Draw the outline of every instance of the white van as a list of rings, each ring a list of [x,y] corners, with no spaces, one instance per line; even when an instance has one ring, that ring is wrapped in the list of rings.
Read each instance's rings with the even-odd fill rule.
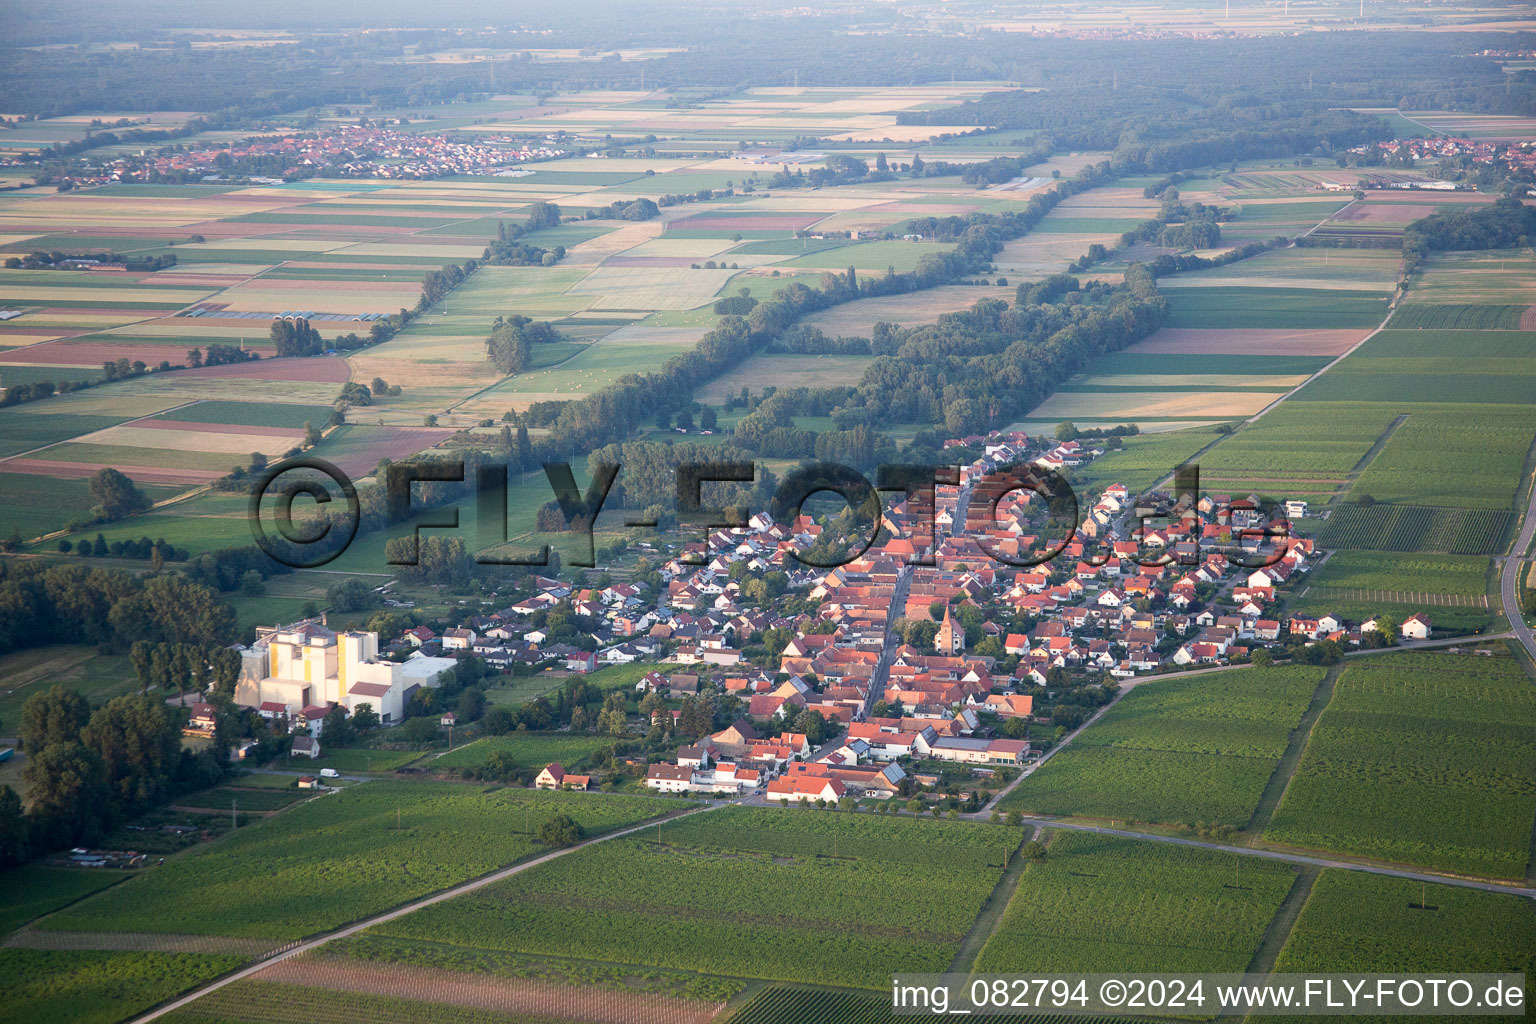
[[[329,768],[322,768],[320,771],[320,775],[325,778],[334,778],[338,777],[338,773],[335,769]]]

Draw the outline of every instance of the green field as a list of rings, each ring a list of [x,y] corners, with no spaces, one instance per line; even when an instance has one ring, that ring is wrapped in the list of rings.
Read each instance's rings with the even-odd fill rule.
[[[1528,899],[1446,885],[1422,886],[1415,881],[1336,869],[1321,872],[1276,962],[1276,972],[1514,972],[1536,977],[1536,907]]]
[[[1395,419],[1399,411],[1383,406],[1350,407],[1339,404],[1283,404],[1254,424],[1246,425],[1199,460],[1203,476],[1245,479],[1275,478],[1271,492],[1284,497],[1284,482],[1304,483],[1307,478],[1341,479],[1355,467]]]
[[[281,427],[301,430],[306,422],[312,423],[317,429],[324,427],[333,411],[331,407],[285,403],[247,402],[213,400],[199,402],[160,414],[152,419],[247,426]]]
[[[1105,716],[1016,787],[1003,801],[1002,808],[1033,813],[1194,825],[1198,821],[1246,826],[1324,672],[1321,668],[1277,667],[1265,669],[1252,668],[1183,678],[1176,676],[1142,682]]]
[[[0,872],[0,937],[7,935],[28,922],[133,876],[121,871],[71,869],[27,865]]]
[[[1497,647],[1495,658],[1445,654],[1395,654],[1352,662],[1339,678],[1332,699],[1314,727],[1303,756],[1264,837],[1277,843],[1346,853],[1479,876],[1518,878],[1525,876],[1536,806],[1536,696],[1518,662]]]
[[[370,933],[484,949],[691,970],[729,976],[881,988],[895,965],[918,972],[945,969],[1001,872],[1004,850],[1018,844],[1019,833],[987,825],[797,809],[726,807],[671,823],[654,833],[598,844],[467,896],[439,904],[373,929]],[[869,894],[851,915],[846,900],[853,891]]]
[[[431,771],[442,771],[482,765],[495,752],[506,753],[522,769],[541,768],[550,763],[558,762],[568,769],[591,754],[613,746],[614,738],[588,735],[515,733],[504,736],[491,736],[482,738],[424,762],[423,766]]]
[[[531,812],[532,828],[554,813],[566,812],[593,834],[680,807],[677,801],[636,797],[601,797],[453,784],[374,781],[314,800],[187,854],[45,920],[46,927],[57,930],[209,934],[285,940],[313,934],[397,905],[518,861],[544,848],[523,830]],[[181,897],[191,890],[200,894],[194,902]]]
[[[1423,555],[1353,551],[1339,551],[1330,556],[1326,564],[1312,574],[1310,585],[1314,588],[1366,588],[1379,590],[1476,596],[1486,593],[1486,577],[1489,561],[1485,556],[1463,555]]]
[[[41,414],[21,409],[0,409],[0,457],[11,456],[112,426],[125,421],[129,417],[79,414]]]
[[[1203,430],[1190,430],[1125,437],[1122,450],[1110,452],[1073,472],[1073,482],[1077,486],[1079,502],[1090,502],[1100,489],[1112,483],[1122,483],[1134,494],[1140,493],[1171,473],[1203,447],[1216,439],[1216,435]]]
[[[73,520],[89,520],[91,507],[94,503],[88,479],[55,478],[40,474],[0,473],[0,537],[6,537],[17,531],[27,539],[62,529]],[[140,489],[153,501],[159,501],[186,491],[189,487],[140,484]],[[142,534],[133,534],[135,540]]]
[[[1411,302],[1402,304],[1393,315],[1389,323],[1391,328],[1412,329],[1441,329],[1445,328],[1486,330],[1493,329],[1505,330],[1518,328],[1526,306],[1509,305],[1444,304],[1438,305]]]
[[[5,723],[5,733],[12,735],[21,718],[22,706],[27,698],[56,684],[61,684],[80,693],[94,704],[99,705],[116,696],[138,690],[140,683],[127,655],[100,655],[94,645],[58,644],[13,651],[0,657],[0,722]]]
[[[1395,406],[1391,407],[1408,417],[1353,485],[1350,495],[1368,494],[1375,500],[1434,506],[1504,510],[1511,507],[1536,430],[1536,405],[1471,406]]]
[[[6,978],[6,998],[0,1001],[0,1022],[7,1024],[112,1024],[242,965],[240,957],[148,952],[67,951],[0,948],[0,977]]]
[[[1386,317],[1389,296],[1379,292],[1325,289],[1212,286],[1169,290],[1169,317],[1163,326],[1173,328],[1257,328],[1332,329],[1373,327]]]
[[[789,270],[802,267],[844,269],[851,266],[861,271],[882,272],[892,266],[898,271],[912,271],[924,256],[950,251],[954,246],[948,243],[896,241],[874,241],[854,243],[825,254],[814,253],[776,265]]]
[[[1184,847],[1061,830],[1051,835],[1045,860],[1028,865],[996,931],[982,949],[974,967],[977,972],[1241,972],[1248,966],[1273,916],[1296,880],[1295,870],[1286,864]]]
[[[1412,552],[1447,552],[1464,555],[1491,554],[1502,549],[1504,537],[1514,513],[1510,510],[1441,508],[1377,503],[1373,505],[1344,504],[1332,512],[1318,539],[1321,545],[1328,548]]]

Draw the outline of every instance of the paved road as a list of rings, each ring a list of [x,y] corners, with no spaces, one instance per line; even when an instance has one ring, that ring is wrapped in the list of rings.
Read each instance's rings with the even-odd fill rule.
[[[1444,885],[1451,885],[1536,899],[1536,888],[1456,878],[1439,875],[1265,849],[1236,846],[1200,840],[1151,834],[1102,826],[1063,822],[1027,816],[1025,821],[1041,827],[1077,831],[1185,846],[1291,863],[1349,870]]]
[[[565,855],[595,844],[654,828],[661,823],[727,806],[727,801],[690,809],[592,839],[570,847],[552,851],[502,870],[443,891],[304,942],[215,980],[133,1019],[129,1024],[144,1024],[181,1008],[201,997],[235,982],[249,977],[280,961],[312,951],[338,939],[350,937],[365,929],[403,916],[423,908],[485,887]]]
[[[1519,596],[1523,557],[1536,533],[1536,486],[1533,486],[1531,496],[1524,517],[1522,529],[1508,557],[1504,559],[1501,574],[1501,594],[1504,612],[1512,631],[1532,658],[1536,660],[1536,637],[1520,612]]]

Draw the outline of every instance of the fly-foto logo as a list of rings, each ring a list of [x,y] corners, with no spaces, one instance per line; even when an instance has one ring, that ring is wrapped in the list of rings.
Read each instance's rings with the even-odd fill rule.
[[[1087,537],[1077,497],[1068,481],[1053,470],[1027,462],[965,477],[957,465],[881,464],[873,482],[855,468],[829,461],[802,464],[778,482],[766,511],[773,523],[795,524],[812,495],[835,494],[848,506],[836,546],[823,539],[790,552],[801,564],[830,569],[861,558],[881,536],[884,494],[899,495],[910,517],[912,537],[924,539],[913,564],[930,565],[941,540],[938,487],[957,488],[968,513],[953,528],[970,535],[980,553],[999,564],[1020,568],[1038,568],[1066,554],[1089,565],[1103,565],[1116,556],[1146,567],[1198,563],[1205,532],[1199,510],[1204,505],[1220,524],[1218,549],[1233,564],[1256,570],[1277,563],[1288,549],[1289,523],[1272,508],[1201,503],[1198,465],[1178,466],[1171,491],[1146,494],[1119,515],[1121,533],[1136,550],[1117,554],[1101,538],[1112,531],[1096,529]],[[248,508],[256,544],[272,559],[295,568],[315,568],[336,559],[354,540],[366,521],[386,528],[409,523],[408,544],[395,548],[387,564],[417,565],[422,530],[459,530],[458,506],[428,507],[414,502],[413,484],[466,484],[466,466],[463,460],[394,464],[384,469],[382,508],[366,509],[350,479],[337,466],[306,457],[274,466],[255,482]],[[622,470],[618,464],[597,464],[583,493],[569,463],[544,463],[543,468],[568,534],[577,538],[576,550],[565,560],[577,566],[595,567],[594,527]],[[748,528],[751,510],[708,507],[704,503],[704,484],[753,484],[757,471],[753,462],[689,462],[674,469],[678,526],[703,532]],[[509,472],[503,464],[480,464],[472,488],[481,529],[479,564],[538,566],[550,564],[550,545],[523,556],[499,554],[513,535],[508,518]],[[1034,540],[1024,552],[997,537],[998,510],[1006,504],[1028,521]],[[657,528],[657,520],[625,517],[625,528]],[[314,504],[296,523],[294,503],[302,495]],[[1169,536],[1188,538],[1177,544],[1166,543]]]

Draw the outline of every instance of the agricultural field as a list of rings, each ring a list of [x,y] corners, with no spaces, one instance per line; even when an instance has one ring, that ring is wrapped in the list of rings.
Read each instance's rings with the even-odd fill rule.
[[[613,746],[613,738],[564,733],[544,735],[532,733],[516,733],[504,736],[488,736],[473,741],[425,762],[423,766],[432,772],[451,771],[482,766],[493,753],[505,754],[521,770],[538,770],[551,763],[559,763],[568,770],[576,770],[576,765],[594,753]]]
[[[1422,262],[1409,283],[1408,301],[1414,304],[1462,306],[1529,306],[1536,302],[1536,288],[1530,277],[1530,250],[1498,250],[1437,252]]]
[[[811,989],[776,985],[767,987],[729,1017],[730,1024],[802,1024],[809,1021],[828,1022],[832,1024],[899,1024],[912,1018],[893,1013],[890,994],[877,995],[822,989]],[[1069,1014],[1044,1016],[988,1014],[989,1018],[1002,1024],[1048,1024],[1051,1020],[1061,1024],[1128,1024],[1128,1022],[1098,1015],[1077,1017]]]
[[[5,936],[33,920],[101,890],[125,881],[133,875],[120,871],[89,871],[32,865],[15,868],[0,874],[0,931],[0,936]]]
[[[686,1003],[638,994],[620,999],[613,991],[587,990],[510,979],[499,984],[480,978],[470,981],[419,969],[393,971],[391,976],[367,979],[380,991],[368,992],[332,987],[335,980],[322,964],[303,961],[310,974],[292,983],[277,979],[287,964],[222,989],[160,1019],[176,1024],[298,1024],[295,1018],[334,1024],[363,1020],[379,1024],[418,1024],[428,1021],[444,1024],[575,1024],[595,1013],[621,1011],[632,1024],[706,1024],[714,1005]],[[363,981],[354,970],[346,980],[355,985]],[[543,1007],[544,1012],[524,1008]]]
[[[706,974],[879,988],[895,963],[912,970],[944,970],[1002,870],[1004,853],[1018,844],[1018,835],[989,825],[793,809],[726,807],[662,826],[658,836],[648,832],[595,845],[464,897],[433,906],[370,930],[373,934],[480,949],[702,971]],[[835,894],[856,890],[881,892],[852,919]]]
[[[1386,317],[1389,295],[1374,290],[1334,288],[1255,287],[1251,286],[1213,286],[1169,290],[1170,312],[1165,326],[1178,329],[1251,328],[1323,329],[1332,330],[1374,327]]]
[[[1524,878],[1536,812],[1536,694],[1517,661],[1497,649],[1494,657],[1442,654],[1395,654],[1352,662],[1338,679],[1332,699],[1313,729],[1307,747],[1264,836],[1276,844],[1345,853],[1457,873],[1499,878]]]
[[[1529,899],[1447,885],[1422,886],[1416,881],[1330,868],[1319,875],[1274,967],[1277,972],[1354,972],[1408,973],[1425,971],[1525,973],[1529,979],[1536,967],[1536,910]]]
[[[8,733],[21,719],[22,706],[29,696],[58,684],[74,689],[97,705],[114,697],[138,690],[139,681],[127,655],[101,655],[93,644],[57,644],[10,652],[0,657],[0,722],[7,723]]]
[[[1002,919],[978,957],[974,970],[994,973],[1107,971],[1142,972],[1243,972],[1253,958],[1269,924],[1295,882],[1297,873],[1291,865],[1195,849],[1064,830],[1051,832],[1046,860],[1028,864]]]
[[[1061,816],[1192,825],[1197,822],[1246,825],[1325,671],[1318,667],[1247,668],[1191,677],[1173,676],[1142,682],[1101,719],[1017,786],[1002,802],[1002,809]]]
[[[1417,406],[1392,406],[1408,418],[1354,482],[1351,495],[1370,495],[1375,500],[1467,509],[1508,510],[1512,504],[1536,430],[1536,405]]]
[[[1434,304],[1410,302],[1401,305],[1389,321],[1389,326],[1394,329],[1512,330],[1520,328],[1526,312],[1530,307],[1519,305]]]
[[[280,941],[322,931],[508,865],[543,849],[527,831],[552,814],[567,812],[593,834],[635,822],[682,806],[678,801],[637,797],[586,799],[581,795],[450,784],[375,781],[312,800],[179,858],[46,919],[39,926],[52,931],[214,935]],[[193,904],[176,897],[192,889],[204,894]]]
[[[1121,450],[1110,452],[1073,472],[1072,478],[1079,502],[1089,501],[1106,486],[1112,483],[1122,483],[1133,493],[1140,493],[1170,474],[1202,448],[1216,440],[1218,436],[1203,430],[1195,429],[1124,437]]]
[[[1255,423],[1245,425],[1200,458],[1203,485],[1257,490],[1280,497],[1303,497],[1330,496],[1348,484],[1351,473],[1398,417],[1394,409],[1382,406],[1355,408],[1319,404],[1299,405],[1287,401]]]
[[[908,326],[936,322],[944,313],[967,310],[982,298],[999,298],[1011,302],[1014,290],[1005,288],[987,288],[970,285],[949,285],[910,294],[856,300],[812,314],[802,319],[800,323],[817,328],[832,337],[870,337],[875,323],[885,322]]]
[[[874,358],[869,356],[827,355],[810,356],[776,353],[767,353],[754,356],[695,391],[695,400],[708,404],[721,404],[727,397],[739,394],[743,387],[753,394],[760,394],[764,387],[771,385],[780,388],[803,387],[820,387],[857,384]]]
[[[1314,591],[1343,588],[1372,588],[1377,590],[1471,596],[1481,596],[1486,593],[1486,578],[1489,558],[1472,555],[1415,555],[1358,551],[1336,551],[1310,576],[1309,585]]]
[[[0,976],[7,978],[7,997],[0,1009],[0,1019],[10,1024],[112,1024],[242,965],[240,957],[182,953],[0,948]]]

